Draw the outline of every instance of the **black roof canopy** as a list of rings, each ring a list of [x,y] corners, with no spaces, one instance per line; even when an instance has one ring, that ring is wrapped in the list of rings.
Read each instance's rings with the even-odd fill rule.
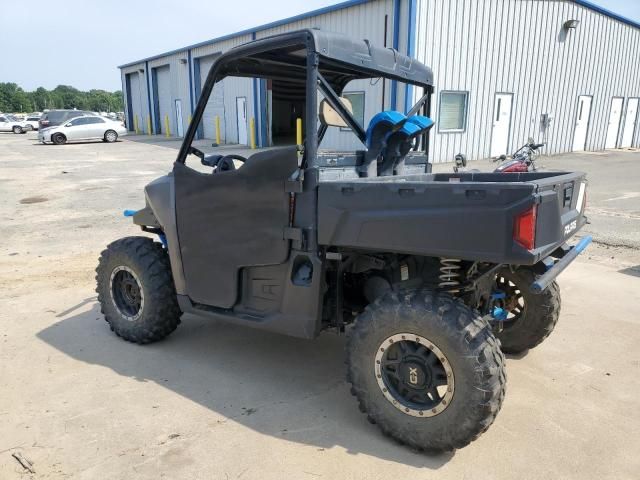
[[[217,62],[220,67],[219,76],[253,76],[303,82],[306,78],[307,58],[308,53],[317,53],[319,60],[319,71],[337,90],[341,90],[349,81],[357,79],[383,77],[419,86],[428,87],[433,86],[433,75],[431,69],[418,61],[400,53],[393,49],[374,46],[367,40],[355,40],[345,35],[314,29],[306,29],[259,39],[231,49],[218,58]]]

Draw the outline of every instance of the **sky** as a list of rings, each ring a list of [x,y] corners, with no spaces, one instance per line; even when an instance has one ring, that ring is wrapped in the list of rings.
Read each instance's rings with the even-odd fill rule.
[[[337,3],[338,0],[142,0],[67,0],[55,2],[48,0],[31,0],[15,8],[1,7],[0,12],[0,82],[15,82],[28,92],[40,86],[51,89],[60,84],[70,85],[83,90],[95,89],[116,90],[122,89],[118,65],[309,11]],[[640,0],[591,0],[601,6],[640,22]]]

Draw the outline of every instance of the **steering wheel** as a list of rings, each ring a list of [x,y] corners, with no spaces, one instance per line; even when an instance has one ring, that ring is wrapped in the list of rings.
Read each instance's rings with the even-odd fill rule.
[[[232,171],[236,169],[234,162],[235,159],[244,163],[248,159],[240,155],[234,154],[230,154],[221,157],[217,160],[216,165],[216,172]]]

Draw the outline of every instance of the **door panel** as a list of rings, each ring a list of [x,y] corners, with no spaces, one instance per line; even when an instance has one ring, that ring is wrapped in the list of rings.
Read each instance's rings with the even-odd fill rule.
[[[247,124],[246,97],[237,97],[236,100],[237,129],[238,131],[238,144],[244,145],[248,145]]]
[[[175,110],[176,132],[177,136],[181,138],[184,136],[183,123],[183,118],[181,100],[176,98],[175,103]]]
[[[508,147],[510,127],[512,103],[513,94],[496,94],[496,98],[493,115],[493,126],[491,150],[491,157],[496,157],[508,153]]]
[[[100,119],[91,119],[90,123],[87,126],[89,130],[89,134],[90,138],[99,139],[104,138],[104,134],[106,130],[106,123]]]
[[[289,221],[289,196],[284,189],[285,181],[297,168],[296,147],[288,147],[256,153],[238,170],[215,174],[201,173],[177,162],[174,167],[176,199],[176,220],[187,293],[191,300],[197,303],[230,309],[237,301],[240,269],[245,266],[282,264],[288,259],[289,241],[283,239],[283,232]]]
[[[605,145],[605,149],[612,149],[617,147],[620,127],[620,123],[622,112],[623,98],[615,97],[612,100],[607,133]]]
[[[628,101],[626,110],[624,127],[622,140],[621,144],[621,148],[631,148],[632,146],[634,135],[636,128],[639,98],[630,98]]]
[[[578,105],[577,118],[575,128],[573,147],[572,151],[584,151],[586,147],[586,143],[590,118],[592,100],[592,96],[580,96],[578,100]]]
[[[84,140],[89,138],[89,131],[90,125],[87,125],[84,121],[84,119],[76,119],[66,123],[71,123],[71,127],[66,127],[63,132],[68,140]]]
[[[171,104],[172,106],[171,93],[171,85],[170,66],[168,65],[154,69],[155,71],[156,102],[157,110],[156,120],[157,130],[163,134],[166,134],[166,124],[165,117],[169,119],[169,130],[175,132],[172,128],[173,119]]]

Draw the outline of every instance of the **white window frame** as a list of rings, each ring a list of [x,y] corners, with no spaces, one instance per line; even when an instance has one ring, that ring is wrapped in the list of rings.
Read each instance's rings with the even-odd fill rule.
[[[469,91],[461,90],[442,90],[440,94],[438,109],[438,133],[462,133],[466,132],[467,126],[468,117],[469,95]],[[441,128],[440,118],[442,110],[442,99],[445,94],[460,94],[464,95],[463,123],[462,128],[460,129],[445,129]]]

